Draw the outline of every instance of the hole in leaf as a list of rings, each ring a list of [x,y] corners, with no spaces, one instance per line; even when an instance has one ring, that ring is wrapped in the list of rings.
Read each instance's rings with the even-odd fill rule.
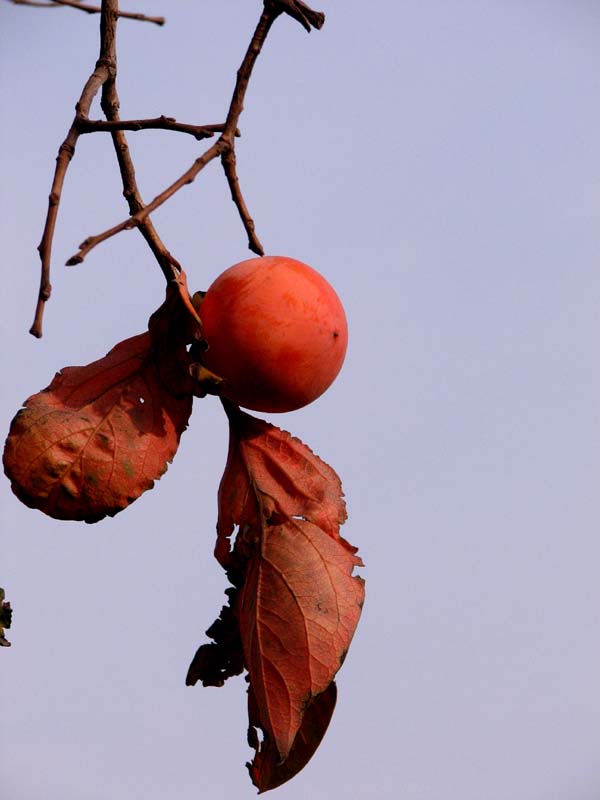
[[[229,538],[230,544],[230,552],[233,552],[238,535],[239,535],[240,529],[239,525],[234,527],[234,529]]]
[[[248,728],[247,735],[247,739],[249,746],[253,748],[258,751],[260,747],[261,742],[264,737],[259,738],[259,731],[262,735],[262,731],[257,727],[252,725]]]
[[[262,729],[258,726],[252,726],[253,731],[253,735],[258,743],[261,744],[264,742],[264,733]]]
[[[141,395],[138,399],[140,404],[144,404],[145,402],[145,398],[142,396]]]

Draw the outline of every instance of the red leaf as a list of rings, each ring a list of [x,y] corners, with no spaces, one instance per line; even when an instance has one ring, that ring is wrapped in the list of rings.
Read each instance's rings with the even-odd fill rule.
[[[346,518],[340,482],[334,471],[297,439],[228,405],[231,435],[228,462],[220,488],[217,557],[226,567],[245,571],[236,609],[245,659],[253,694],[251,717],[264,730],[266,747],[258,747],[253,771],[262,775],[276,770],[279,775],[291,770],[291,753],[306,712],[313,700],[327,690],[341,665],[357,625],[364,597],[363,579],[352,576],[353,568],[362,564],[354,548],[339,536],[339,524]],[[312,741],[302,746],[302,767],[318,743]],[[235,524],[240,527],[233,550],[229,552],[229,540]]]
[[[230,418],[230,445],[227,465],[219,490],[219,516],[217,528],[218,534],[215,555],[224,568],[233,567],[230,538],[236,524],[245,524],[260,528],[264,520],[275,510],[288,518],[303,517],[310,520],[353,553],[357,550],[340,537],[339,528],[347,518],[341,483],[337,473],[298,439],[278,428],[242,412],[228,403],[225,408]],[[260,486],[260,493],[253,490],[253,486]]]
[[[192,408],[191,394],[174,395],[175,381],[167,383],[162,373],[174,374],[174,364],[178,368],[186,349],[184,344],[155,344],[156,337],[147,332],[118,343],[104,358],[82,367],[68,367],[59,372],[47,388],[29,398],[12,422],[4,453],[4,467],[14,492],[22,502],[55,518],[93,522],[118,513],[145,491],[165,472],[177,449],[181,433],[185,430]]]
[[[359,619],[363,590],[361,580],[350,577],[358,559],[312,524],[302,520],[289,520],[284,524],[264,528],[261,543],[249,564],[249,570],[241,592],[238,614],[245,657],[263,725],[270,734],[281,759],[287,758],[301,723],[305,707],[309,700],[325,690],[340,667]]]
[[[150,318],[149,331],[119,343],[104,358],[82,367],[68,367],[59,372],[47,388],[27,400],[12,422],[3,457],[5,472],[11,481],[13,490],[22,502],[55,518],[93,522],[116,514],[154,484],[166,470],[176,451],[192,410],[192,393],[206,393],[203,386],[190,376],[191,358],[185,345],[200,338],[200,322],[189,296],[184,272],[168,286],[165,302]]]

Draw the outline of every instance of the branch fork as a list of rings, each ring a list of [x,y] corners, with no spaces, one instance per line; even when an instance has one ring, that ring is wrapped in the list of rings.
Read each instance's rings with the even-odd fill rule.
[[[42,239],[38,248],[41,260],[41,277],[34,320],[30,333],[38,338],[42,336],[42,322],[45,305],[51,295],[50,266],[52,243],[65,175],[81,135],[99,132],[110,132],[121,175],[124,195],[129,207],[129,216],[121,222],[98,234],[87,237],[66,263],[71,266],[81,263],[93,248],[122,231],[138,228],[152,251],[167,281],[177,279],[182,267],[161,241],[149,215],[185,186],[193,182],[197,176],[210,162],[219,157],[234,202],[247,235],[249,250],[263,256],[264,251],[242,193],[236,167],[235,138],[240,135],[238,125],[252,71],[274,21],[282,14],[287,14],[297,21],[308,31],[322,28],[325,16],[299,0],[264,0],[263,10],[239,70],[225,122],[221,124],[191,125],[164,115],[136,120],[122,120],[119,115],[119,99],[116,86],[116,29],[118,17],[124,17],[155,22],[159,19],[119,11],[118,0],[102,0],[101,9],[70,0],[51,0],[50,6],[68,5],[93,13],[101,12],[100,54],[93,73],[87,81],[76,105],[76,113],[66,137],[59,150]],[[218,134],[218,138],[182,175],[146,205],[139,191],[125,132],[152,129],[185,133],[199,140],[211,138]],[[93,99],[100,90],[105,120],[90,120],[89,113]],[[35,5],[23,0],[17,4]]]

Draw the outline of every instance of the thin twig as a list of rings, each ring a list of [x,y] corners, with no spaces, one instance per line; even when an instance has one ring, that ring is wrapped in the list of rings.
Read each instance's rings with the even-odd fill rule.
[[[45,305],[51,295],[50,268],[52,245],[65,176],[76,147],[81,131],[82,122],[87,119],[92,102],[98,91],[110,78],[116,70],[114,55],[115,50],[116,22],[119,14],[118,7],[118,0],[103,0],[103,11],[100,30],[100,54],[94,71],[86,83],[76,108],[76,114],[66,137],[59,150],[55,172],[49,197],[48,211],[41,241],[38,247],[41,260],[41,277],[33,324],[29,332],[36,337],[41,338]],[[171,278],[179,272],[179,266],[175,259],[170,255],[154,230],[152,225],[149,221],[141,232],[147,239],[165,275]],[[121,150],[121,141],[117,146],[117,157],[123,159],[126,168],[130,169],[132,177],[124,187],[126,198],[128,191],[133,199],[138,194],[135,210],[144,207],[135,184],[135,176],[125,140],[125,150]],[[108,24],[105,17],[111,16]],[[116,107],[118,110],[118,98],[116,98]]]
[[[224,124],[194,125],[177,122],[175,118],[162,115],[160,117],[147,119],[110,121],[100,120],[91,120],[84,117],[79,120],[78,127],[80,133],[84,134],[103,131],[110,132],[121,130],[138,131],[142,130],[157,129],[180,132],[192,135],[198,140],[210,138],[224,130]]]
[[[165,24],[165,18],[150,16],[135,12],[127,12],[118,10],[116,15],[120,18],[149,22],[161,26]],[[78,2],[75,0],[52,0],[54,4],[77,8],[90,14],[101,13],[101,7],[94,6]]]
[[[183,187],[193,182],[202,169],[216,157],[220,155],[232,197],[248,236],[249,248],[261,256],[265,252],[255,231],[255,225],[249,213],[241,191],[237,175],[234,147],[234,138],[242,111],[247,88],[254,65],[261,51],[269,31],[275,19],[283,13],[290,15],[309,31],[313,27],[320,29],[324,23],[325,15],[312,9],[301,0],[264,0],[264,8],[259,21],[239,70],[224,128],[219,140],[194,162],[188,170],[142,209],[134,213],[127,219],[99,234],[86,238],[77,252],[67,261],[67,265],[74,265],[82,262],[87,254],[100,243],[122,231],[140,226],[147,217]]]
[[[254,221],[250,215],[241,191],[236,169],[236,157],[234,148],[230,148],[222,154],[221,159],[224,172],[228,182],[233,202],[235,203],[248,236],[248,246],[250,250],[260,256],[264,255],[264,249],[255,231],[255,225]]]
[[[11,4],[19,5],[36,7],[47,8],[54,8],[59,7],[52,2],[39,2],[36,0],[9,0],[7,1],[13,3]]]
[[[76,8],[89,14],[94,14],[101,13],[101,7],[89,5],[75,0],[51,0],[48,2],[38,2],[38,0],[9,0],[7,1],[17,5],[29,6],[43,8],[56,8],[62,6]],[[148,22],[156,24],[160,26],[164,25],[166,21],[164,17],[155,17],[133,12],[118,11],[118,16],[122,18]]]
[[[116,43],[116,32],[118,13],[118,0],[102,0],[101,35],[101,55],[107,60],[111,67],[109,76],[102,88],[101,107],[108,121],[115,123],[121,122],[119,115],[120,103],[116,86],[117,66]],[[124,130],[113,130],[111,134],[112,140],[122,179],[123,194],[128,204],[131,216],[146,209],[136,181],[135,170]],[[157,233],[147,214],[139,226],[140,231],[155,256],[167,281],[176,280],[181,272],[181,266],[168,250]]]
[[[65,164],[56,172],[60,177],[58,191],[51,194],[48,218],[53,216],[51,225],[47,222],[43,240],[47,239],[46,260],[42,257],[42,278],[36,318],[31,332],[41,337],[41,316],[43,305],[50,295],[49,270],[49,253],[64,174],[79,135],[95,131],[110,131],[122,176],[124,191],[130,210],[128,218],[97,235],[88,237],[80,246],[79,251],[67,261],[67,265],[74,265],[82,262],[87,254],[100,243],[124,230],[138,227],[154,253],[167,280],[175,280],[182,269],[163,244],[149,219],[150,214],[186,185],[191,184],[208,163],[220,156],[232,197],[248,236],[249,248],[261,256],[264,252],[242,194],[236,170],[235,137],[239,135],[238,123],[244,107],[244,101],[252,71],[271,27],[276,18],[284,13],[290,15],[310,31],[311,27],[321,28],[325,15],[312,9],[300,0],[264,0],[264,8],[238,72],[225,124],[208,126],[193,126],[177,123],[173,118],[161,117],[152,119],[123,121],[118,115],[119,101],[116,89],[116,21],[119,15],[118,0],[102,0],[101,33],[101,57],[98,61],[108,72],[99,83],[102,87],[102,107],[108,121],[90,121],[88,116],[90,104],[77,106],[77,115],[59,154]],[[135,172],[124,131],[161,128],[192,133],[198,138],[205,138],[207,133],[221,132],[219,139],[195,161],[184,174],[145,206],[135,180]]]
[[[73,266],[82,262],[89,252],[102,242],[123,231],[141,226],[149,215],[185,185],[192,183],[198,173],[209,163],[223,151],[224,146],[220,139],[199,158],[193,164],[180,178],[149,203],[136,212],[132,212],[131,216],[109,229],[97,235],[91,236],[82,242],[77,253],[66,261],[67,266]]]
[[[79,116],[88,114],[92,102],[99,89],[109,76],[109,68],[106,62],[99,58],[94,71],[86,83],[76,107],[76,116],[64,140],[59,149],[49,200],[47,215],[41,240],[38,249],[41,261],[41,274],[40,285],[34,319],[30,333],[40,339],[42,335],[42,323],[45,304],[51,295],[50,270],[50,264],[53,239],[65,176],[70,162],[74,154],[79,135],[77,127],[77,120]]]

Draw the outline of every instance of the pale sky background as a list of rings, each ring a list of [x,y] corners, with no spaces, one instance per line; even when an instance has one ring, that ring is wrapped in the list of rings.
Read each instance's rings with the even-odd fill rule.
[[[256,68],[241,122],[238,161],[243,190],[268,252],[302,259],[321,271],[337,289],[347,309],[351,342],[345,368],[333,388],[312,407],[270,419],[301,437],[342,475],[351,516],[343,532],[366,560],[367,599],[361,623],[339,678],[340,697],[331,727],[310,766],[271,796],[286,800],[598,800],[600,787],[600,3],[594,0],[386,0],[378,3],[329,1],[326,28],[309,36],[288,17],[278,21]],[[119,516],[93,526],[57,522],[21,505],[1,481],[1,581],[14,608],[13,647],[0,652],[0,797],[7,800],[227,800],[254,796],[247,772],[245,682],[234,678],[222,690],[185,687],[187,665],[222,604],[227,580],[213,557],[217,488],[228,448],[225,419],[217,401],[198,402],[176,460],[156,487]],[[61,267],[82,239],[121,220],[126,212],[112,148],[106,133],[82,138],[67,178],[54,249],[53,297],[48,306],[43,341],[28,336],[39,278],[37,252],[56,153],[70,123],[74,104],[97,56],[98,19],[76,11],[23,8],[0,2],[1,236],[4,271],[0,318],[3,346],[0,396],[3,431],[25,398],[48,384],[58,368],[100,358],[117,341],[141,331],[163,296],[163,278],[140,235],[130,231],[101,246],[77,269]],[[132,0],[121,7],[169,17],[165,28],[123,20],[119,25],[120,89],[123,118],[164,114],[195,123],[222,121],[239,64],[261,9],[259,0]],[[166,244],[187,268],[192,290],[206,287],[223,268],[252,255],[217,162],[153,217]],[[187,168],[205,144],[174,133],[128,134],[142,192],[148,200]]]

